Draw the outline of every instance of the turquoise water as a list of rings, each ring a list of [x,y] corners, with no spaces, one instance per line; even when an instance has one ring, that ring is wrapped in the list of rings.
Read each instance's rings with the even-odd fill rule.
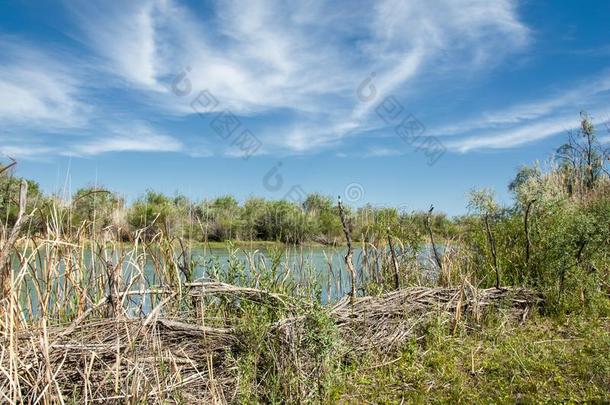
[[[277,279],[284,279],[291,278],[300,283],[315,282],[318,288],[319,297],[323,303],[337,300],[350,291],[350,276],[345,267],[344,258],[347,248],[319,247],[297,247],[281,250],[281,257],[275,257]],[[230,260],[237,261],[243,265],[244,271],[249,280],[248,285],[256,284],[256,269],[273,269],[275,252],[267,250],[238,249],[232,257],[227,249],[193,249],[191,255],[192,260],[196,263],[194,274],[195,279],[215,278],[212,269],[216,269],[226,273],[229,268]],[[356,270],[356,279],[358,287],[363,285],[381,271],[381,259],[369,250],[366,256],[361,248],[354,248],[353,260]],[[435,273],[428,247],[424,247],[417,255],[418,264],[425,277],[434,278]],[[397,254],[399,261],[408,260],[399,250]],[[254,265],[255,271],[251,271]]]
[[[324,304],[338,300],[350,291],[350,274],[345,270],[344,258],[347,248],[319,247],[284,247],[280,249],[224,249],[194,248],[190,250],[190,259],[193,264],[193,280],[217,280],[263,288],[271,282],[289,284],[300,292],[314,297]],[[51,289],[55,295],[51,301],[64,302],[61,298],[74,295],[74,291],[67,287],[66,278],[83,277],[83,285],[91,285],[107,279],[103,262],[122,263],[122,280],[118,290],[145,290],[154,286],[170,285],[180,274],[171,275],[169,270],[159,273],[154,269],[174,267],[159,262],[161,255],[156,250],[149,250],[146,255],[132,249],[121,252],[107,251],[96,254],[86,250],[83,260],[63,260],[56,266],[59,270],[52,280],[46,280],[39,274],[30,272],[25,278],[24,286],[30,293],[21,295],[28,300],[27,307],[38,307],[35,283],[44,292],[47,281],[54,283]],[[377,258],[373,249],[365,254],[361,248],[355,248],[353,258],[356,269],[356,283],[359,288],[376,277],[382,269],[381,254]],[[435,272],[428,247],[423,247],[417,255],[418,268],[424,278],[435,278]],[[127,306],[138,310],[133,315],[149,312],[152,304],[150,295],[129,296]],[[38,255],[33,269],[41,268],[47,259],[42,255]],[[407,261],[411,255],[397,251],[399,263]],[[85,263],[86,271],[78,267],[76,263]],[[178,263],[182,257],[176,257]]]

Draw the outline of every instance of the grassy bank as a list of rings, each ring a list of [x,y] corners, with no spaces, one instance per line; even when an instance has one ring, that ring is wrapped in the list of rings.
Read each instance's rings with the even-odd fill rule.
[[[455,336],[442,329],[432,329],[422,343],[412,342],[393,356],[370,355],[350,367],[344,368],[334,388],[333,399],[349,403],[555,403],[599,403],[607,401],[610,395],[610,324],[609,318],[594,319],[576,316],[560,320],[538,317],[524,324],[489,323],[483,329],[467,333],[463,330]]]

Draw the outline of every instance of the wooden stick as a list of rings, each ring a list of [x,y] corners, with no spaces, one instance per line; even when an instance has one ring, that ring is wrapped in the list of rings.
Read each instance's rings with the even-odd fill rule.
[[[526,209],[524,215],[524,221],[525,243],[525,267],[527,268],[529,265],[530,254],[531,244],[529,229],[529,218],[532,206],[537,200],[535,199],[527,202]]]
[[[8,158],[12,161],[11,162],[10,164],[6,166],[1,168],[0,170],[0,174],[8,170],[17,164],[17,161],[14,159],[10,157]]]
[[[348,221],[345,214],[343,206],[341,201],[341,197],[339,195],[338,200],[338,205],[339,213],[348,248],[346,255],[344,259],[347,269],[350,274],[351,280],[351,301],[353,302],[355,298],[356,293],[355,278],[355,270],[352,259],[353,255],[353,251],[351,231]]]
[[[10,293],[10,280],[12,268],[10,261],[11,257],[10,252],[20,233],[21,229],[27,218],[25,214],[26,209],[28,185],[26,181],[22,179],[20,188],[19,205],[19,212],[15,223],[8,238],[0,250],[0,281],[2,290],[2,294],[1,298],[7,297]]]
[[[435,260],[439,268],[439,274],[442,274],[442,270],[443,270],[441,261],[440,256],[437,250],[430,222],[430,218],[434,208],[431,204],[431,206],[426,217],[425,224],[428,230],[432,247]]]
[[[500,278],[497,259],[496,245],[495,240],[492,233],[489,220],[489,214],[485,214],[484,219],[487,235],[488,240],[490,247],[492,255],[493,262],[493,266],[495,273],[496,280],[495,285],[496,289],[500,289]]]
[[[393,245],[392,238],[390,231],[390,227],[388,227],[387,230],[387,236],[393,267],[394,271],[394,275],[395,289],[400,289],[400,284],[399,271],[398,262],[395,253]]]

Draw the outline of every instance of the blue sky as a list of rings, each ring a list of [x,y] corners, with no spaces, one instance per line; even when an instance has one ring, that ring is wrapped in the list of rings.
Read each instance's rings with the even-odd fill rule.
[[[197,1],[157,0],[125,2],[0,0],[0,151],[5,162],[9,156],[19,161],[17,174],[37,180],[47,192],[69,193],[84,185],[101,184],[133,199],[149,188],[201,198],[231,193],[242,200],[252,195],[279,199],[313,191],[343,196],[352,204],[394,205],[406,209],[425,209],[431,204],[450,214],[465,213],[468,191],[474,187],[492,187],[503,201],[509,201],[506,186],[520,165],[547,159],[578,121],[580,110],[589,111],[604,142],[610,141],[605,122],[610,120],[610,1],[413,0],[347,1]]]

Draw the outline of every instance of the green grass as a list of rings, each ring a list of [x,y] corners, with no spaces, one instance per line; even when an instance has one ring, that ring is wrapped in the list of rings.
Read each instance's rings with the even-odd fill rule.
[[[610,322],[609,318],[591,319],[579,316],[562,320],[539,317],[520,325],[508,326],[502,323],[473,333],[452,336],[432,327],[424,343],[411,343],[392,359],[371,355],[344,369],[342,383],[334,387],[333,400],[352,403],[432,403],[540,403],[555,402],[570,403],[610,401]]]

